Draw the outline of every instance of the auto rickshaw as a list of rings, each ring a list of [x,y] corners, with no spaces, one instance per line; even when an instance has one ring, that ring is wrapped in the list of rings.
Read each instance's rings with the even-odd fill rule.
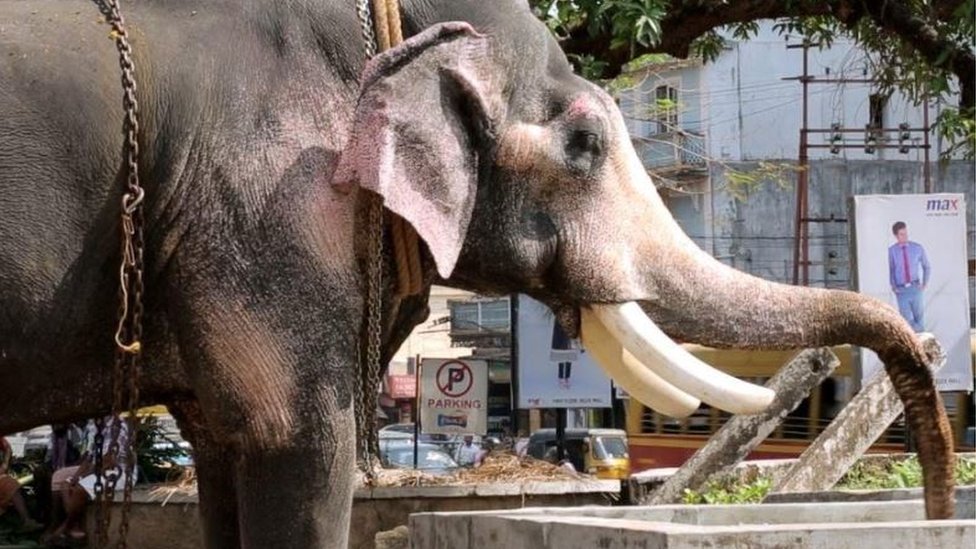
[[[570,428],[565,430],[565,456],[578,472],[590,474],[602,479],[627,479],[630,472],[630,464],[626,432],[618,429],[594,428]],[[548,428],[538,430],[531,434],[526,452],[530,456],[556,463],[557,448],[556,429]]]

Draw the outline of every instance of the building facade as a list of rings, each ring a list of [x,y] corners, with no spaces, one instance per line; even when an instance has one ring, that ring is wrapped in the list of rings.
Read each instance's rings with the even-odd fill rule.
[[[635,146],[677,221],[702,248],[733,267],[771,280],[793,283],[797,165],[803,114],[803,87],[796,78],[803,73],[803,50],[786,46],[800,41],[783,37],[766,21],[755,38],[745,41],[729,40],[717,59],[708,63],[679,60],[653,64],[627,76],[634,85],[616,94]],[[809,285],[849,289],[852,285],[849,248],[848,197],[857,194],[903,194],[924,192],[925,155],[921,149],[876,148],[868,153],[862,145],[868,137],[877,145],[922,145],[924,132],[883,132],[869,129],[844,133],[841,143],[859,146],[850,149],[810,148],[808,182],[809,280]],[[924,110],[897,92],[887,98],[877,93],[871,79],[870,66],[863,52],[851,41],[838,40],[828,49],[809,48],[808,73],[818,83],[808,85],[807,127],[827,131],[808,134],[811,145],[831,145],[831,128],[923,128],[925,120]],[[939,160],[948,145],[933,131],[929,133],[931,190],[966,194],[969,260],[976,256],[974,163],[962,159]],[[936,100],[928,104],[928,121],[933,124],[946,105]],[[971,316],[976,318],[975,295],[970,295]]]

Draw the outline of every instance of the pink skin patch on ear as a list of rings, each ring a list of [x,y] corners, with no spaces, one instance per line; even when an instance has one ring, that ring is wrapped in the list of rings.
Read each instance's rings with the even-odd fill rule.
[[[580,94],[569,105],[566,112],[569,118],[587,117],[596,115],[592,100],[588,96],[587,94]]]

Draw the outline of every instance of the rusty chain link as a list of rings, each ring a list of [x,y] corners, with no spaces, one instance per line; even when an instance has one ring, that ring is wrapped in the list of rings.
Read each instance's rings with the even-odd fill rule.
[[[142,348],[144,245],[144,221],[143,202],[145,194],[139,178],[138,107],[134,62],[125,23],[120,11],[118,0],[103,0],[99,3],[103,15],[112,28],[111,34],[119,54],[124,114],[123,125],[126,178],[125,191],[121,200],[120,234],[119,301],[118,322],[114,337],[116,347],[112,385],[113,401],[108,454],[113,458],[112,471],[104,471],[104,419],[96,419],[95,449],[96,476],[95,493],[98,506],[95,538],[97,547],[107,547],[111,517],[111,508],[118,480],[124,473],[123,501],[116,548],[126,549],[136,460],[135,445],[137,422],[136,414],[139,398],[139,365]],[[123,411],[127,411],[125,447],[121,449],[119,441]]]
[[[101,536],[103,530],[102,526],[105,520],[104,515],[106,509],[102,503],[104,496],[104,486],[102,473],[103,467],[104,422],[104,418],[100,417],[95,420],[95,434],[93,438],[93,448],[89,448],[93,455],[95,478],[93,489],[95,502],[97,502],[95,519],[96,521],[96,531],[95,535],[96,546],[104,546]]]
[[[356,412],[356,431],[361,463],[367,483],[374,483],[376,460],[378,456],[378,441],[375,424],[375,413],[378,397],[377,393],[380,362],[382,307],[383,210],[382,200],[380,196],[367,193],[367,236],[365,322],[364,352],[360,356],[360,375],[355,388],[358,406]],[[356,7],[365,47],[365,56],[367,60],[375,56],[377,48],[369,0],[357,0]]]

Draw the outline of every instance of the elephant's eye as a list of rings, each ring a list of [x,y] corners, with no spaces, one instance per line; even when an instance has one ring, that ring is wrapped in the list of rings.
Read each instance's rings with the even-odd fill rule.
[[[570,169],[582,175],[589,172],[599,163],[603,155],[603,139],[597,131],[588,128],[584,129],[580,128],[570,132],[566,145],[567,158]]]

